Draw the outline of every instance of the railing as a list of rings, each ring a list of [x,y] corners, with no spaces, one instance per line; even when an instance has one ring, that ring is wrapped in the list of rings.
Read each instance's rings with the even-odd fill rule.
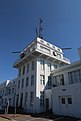
[[[44,50],[40,48],[40,46],[37,46],[35,45],[29,49],[32,50],[28,53],[26,53],[26,55],[21,59],[22,58],[17,59],[13,65],[13,66],[18,62],[23,59],[28,55],[32,53],[32,51],[36,49],[40,51],[53,56],[53,53],[52,55],[51,50],[49,50],[46,48],[44,46]],[[56,56],[54,56],[58,59],[64,60],[70,63],[70,59],[69,59],[65,57],[61,58]],[[45,50],[46,49],[46,52]]]
[[[69,59],[65,57],[63,57],[63,60],[68,61],[70,64],[70,59]]]

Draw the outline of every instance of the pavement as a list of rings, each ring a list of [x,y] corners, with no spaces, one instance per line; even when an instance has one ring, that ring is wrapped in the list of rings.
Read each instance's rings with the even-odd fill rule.
[[[2,117],[11,121],[81,121],[81,120],[76,118],[71,117],[59,116],[50,114],[44,115],[46,114],[35,115],[21,114],[15,114],[17,115],[11,114],[1,114],[0,117]]]

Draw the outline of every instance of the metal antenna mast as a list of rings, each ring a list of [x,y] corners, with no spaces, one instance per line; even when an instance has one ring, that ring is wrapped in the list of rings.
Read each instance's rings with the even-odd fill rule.
[[[43,39],[42,34],[43,27],[42,26],[42,22],[43,22],[42,18],[43,17],[39,18],[39,22],[40,20],[39,25],[39,30],[38,32],[36,27],[35,31],[36,29],[36,36],[41,38],[42,39]]]
[[[42,29],[43,31],[42,22],[43,22],[42,17],[38,20],[40,20],[39,27],[39,37],[42,38],[43,38],[42,35]]]

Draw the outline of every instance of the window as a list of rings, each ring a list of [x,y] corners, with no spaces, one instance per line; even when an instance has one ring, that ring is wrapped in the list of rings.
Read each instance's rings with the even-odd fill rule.
[[[55,64],[54,63],[54,68],[57,69],[57,65]]]
[[[34,85],[34,75],[31,75],[31,85]]]
[[[49,45],[51,44],[47,43],[48,46],[51,46]]]
[[[49,54],[50,53],[50,49],[46,48],[42,46],[40,46],[40,50],[44,52]]]
[[[28,104],[28,93],[26,91],[25,96],[25,106],[29,105]]]
[[[27,74],[29,71],[29,62],[27,65]]]
[[[72,104],[72,98],[68,97],[70,98],[67,98],[68,102],[68,104]]]
[[[34,104],[34,92],[31,92],[30,97],[30,106],[33,106]]]
[[[24,86],[24,79],[22,79],[22,89]]]
[[[51,69],[51,63],[48,63],[48,70],[50,73]]]
[[[20,80],[18,80],[18,90],[20,87]]]
[[[26,88],[29,84],[29,77],[27,77],[26,80]]]
[[[44,61],[42,59],[40,62],[40,69],[43,70],[44,70]]]
[[[48,76],[48,86],[51,86],[52,85],[51,80],[51,76]]]
[[[12,93],[14,93],[14,88],[12,88]]]
[[[65,98],[61,98],[62,105],[63,104],[65,104]]]
[[[40,83],[41,85],[45,85],[45,76],[44,75],[40,75]]]
[[[16,103],[16,104],[18,107],[19,95],[20,94],[15,95],[17,96],[16,100],[17,98]]]
[[[23,76],[25,73],[25,65],[23,68]]]
[[[60,79],[60,85],[64,85],[64,77],[62,73],[59,77]]]
[[[13,98],[9,98],[9,105],[11,105],[12,99]]]
[[[60,86],[64,85],[64,75],[62,74],[60,75],[54,76],[53,79],[53,84],[56,86]]]
[[[81,69],[76,70],[71,72],[68,72],[69,84],[77,83],[81,82]]]
[[[18,76],[21,76],[21,69],[20,67]]]
[[[23,93],[21,93],[20,104],[21,109],[22,108],[23,100]]]
[[[34,70],[35,66],[35,61],[32,61],[31,70]]]
[[[44,104],[44,92],[40,91],[40,106],[42,106],[43,108]]]
[[[9,89],[9,94],[11,94],[11,89]]]

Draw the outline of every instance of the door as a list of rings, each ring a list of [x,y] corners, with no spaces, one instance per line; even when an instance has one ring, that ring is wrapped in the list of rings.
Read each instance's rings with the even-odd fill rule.
[[[49,98],[47,98],[45,99],[46,105],[46,111],[50,110],[49,109]]]

